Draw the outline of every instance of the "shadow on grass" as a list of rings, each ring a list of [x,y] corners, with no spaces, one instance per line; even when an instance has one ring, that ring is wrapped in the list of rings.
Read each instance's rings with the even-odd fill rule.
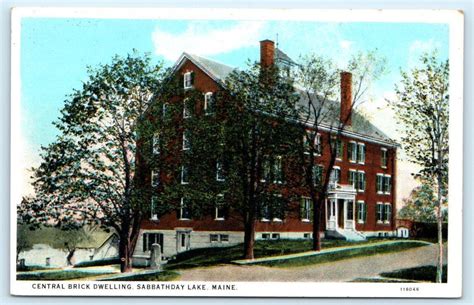
[[[436,273],[437,267],[428,265],[427,266],[423,266],[405,269],[402,269],[390,272],[383,273],[379,274],[383,277],[390,278],[403,279],[415,281],[419,281],[436,282]],[[442,282],[445,283],[447,282],[447,265],[443,265],[443,271]]]
[[[58,280],[58,281],[84,278],[94,276],[112,274],[110,273],[98,273],[86,272],[74,270],[57,270],[59,271],[40,272],[21,274],[17,274],[17,280]]]
[[[370,246],[352,249],[347,249],[336,252],[317,254],[308,256],[284,259],[277,259],[269,261],[250,263],[253,265],[259,265],[273,267],[297,267],[336,261],[363,256],[368,256],[385,253],[396,252],[418,247],[426,246],[426,243],[413,242],[409,243],[403,242],[384,245]]]

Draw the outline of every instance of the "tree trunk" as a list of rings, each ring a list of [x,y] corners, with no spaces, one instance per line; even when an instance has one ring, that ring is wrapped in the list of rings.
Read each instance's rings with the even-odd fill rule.
[[[75,248],[68,250],[67,260],[67,264],[68,266],[72,266],[73,265],[72,261],[71,261],[73,257],[76,250],[76,248]]]
[[[315,251],[320,251],[321,249],[321,238],[320,234],[321,218],[321,205],[322,207],[320,200],[313,198],[313,205],[314,209],[313,218],[313,238],[312,249]]]
[[[443,273],[443,250],[442,227],[443,223],[442,214],[442,188],[441,183],[442,183],[441,179],[442,179],[440,174],[438,174],[438,194],[437,203],[438,207],[437,214],[438,239],[438,256],[437,269],[436,282],[438,283],[442,283]]]
[[[245,222],[244,237],[244,249],[245,259],[254,259],[254,255],[255,233],[255,221],[253,217],[249,217],[251,218],[249,220]]]
[[[131,252],[130,241],[128,234],[121,234],[119,244],[120,269],[122,273],[129,272],[133,271],[132,270],[132,263],[131,261],[133,253],[129,253]]]

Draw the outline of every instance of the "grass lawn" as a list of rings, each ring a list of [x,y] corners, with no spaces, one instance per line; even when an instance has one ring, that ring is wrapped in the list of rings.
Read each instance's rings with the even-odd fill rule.
[[[337,252],[308,256],[286,259],[282,259],[263,262],[256,262],[255,264],[273,267],[296,267],[336,261],[346,259],[363,256],[367,256],[385,253],[401,251],[426,245],[425,243],[415,242],[401,242],[393,244],[370,246],[352,249],[348,249]]]
[[[170,281],[176,279],[179,275],[180,274],[174,271],[165,271],[167,270],[159,272],[148,274],[133,274],[129,276],[122,276],[118,278],[110,279],[103,279],[106,281]]]
[[[87,272],[75,270],[59,270],[57,271],[42,272],[28,273],[21,273],[17,274],[17,280],[59,280],[57,281],[66,280],[78,279],[82,278],[89,277],[96,275],[101,275],[112,274],[110,273],[97,273]]]
[[[60,268],[53,268],[44,266],[36,265],[27,265],[23,266],[17,265],[17,271],[20,272],[33,271],[50,270],[56,269],[60,270]]]
[[[243,243],[235,246],[216,248],[204,248],[191,250],[177,255],[176,259],[169,261],[166,266],[166,270],[181,269],[208,266],[229,263],[234,260],[242,259],[243,247]],[[255,245],[254,252],[255,258],[283,255],[309,251],[311,250],[311,240],[275,240],[273,241],[257,241]],[[361,242],[351,242],[343,240],[326,240],[322,241],[322,248],[325,249],[353,245],[369,244],[392,239],[371,239]]]
[[[379,274],[383,277],[412,280],[417,281],[421,281],[436,282],[436,266],[431,266],[427,265],[429,266],[424,266],[406,269],[396,270],[396,271]],[[447,265],[443,265],[443,271],[442,282],[445,283],[447,282]]]

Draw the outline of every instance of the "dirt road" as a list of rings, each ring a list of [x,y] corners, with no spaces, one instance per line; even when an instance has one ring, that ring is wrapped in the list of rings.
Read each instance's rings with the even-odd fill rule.
[[[382,254],[365,257],[360,257],[328,263],[300,267],[284,268],[257,266],[255,265],[251,266],[223,265],[212,267],[180,270],[181,276],[178,280],[189,281],[282,281],[294,282],[296,281],[345,282],[358,278],[365,278],[376,277],[381,273],[399,269],[408,268],[425,265],[436,265],[437,245],[430,245],[398,252]]]

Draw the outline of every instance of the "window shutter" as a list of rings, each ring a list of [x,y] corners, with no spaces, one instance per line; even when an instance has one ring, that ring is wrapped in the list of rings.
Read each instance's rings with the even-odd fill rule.
[[[364,224],[367,220],[367,204],[365,203],[363,203],[363,218]]]
[[[300,219],[303,219],[305,215],[305,198],[302,197],[300,200]]]
[[[192,72],[190,74],[190,83],[192,87],[194,84],[194,80],[195,74],[196,73]]]
[[[352,153],[353,147],[352,143],[349,143],[348,145],[347,154],[347,158],[350,160],[352,160]]]
[[[310,205],[309,203],[310,213],[310,220],[313,221],[314,217],[314,209],[313,202],[310,198]]]

